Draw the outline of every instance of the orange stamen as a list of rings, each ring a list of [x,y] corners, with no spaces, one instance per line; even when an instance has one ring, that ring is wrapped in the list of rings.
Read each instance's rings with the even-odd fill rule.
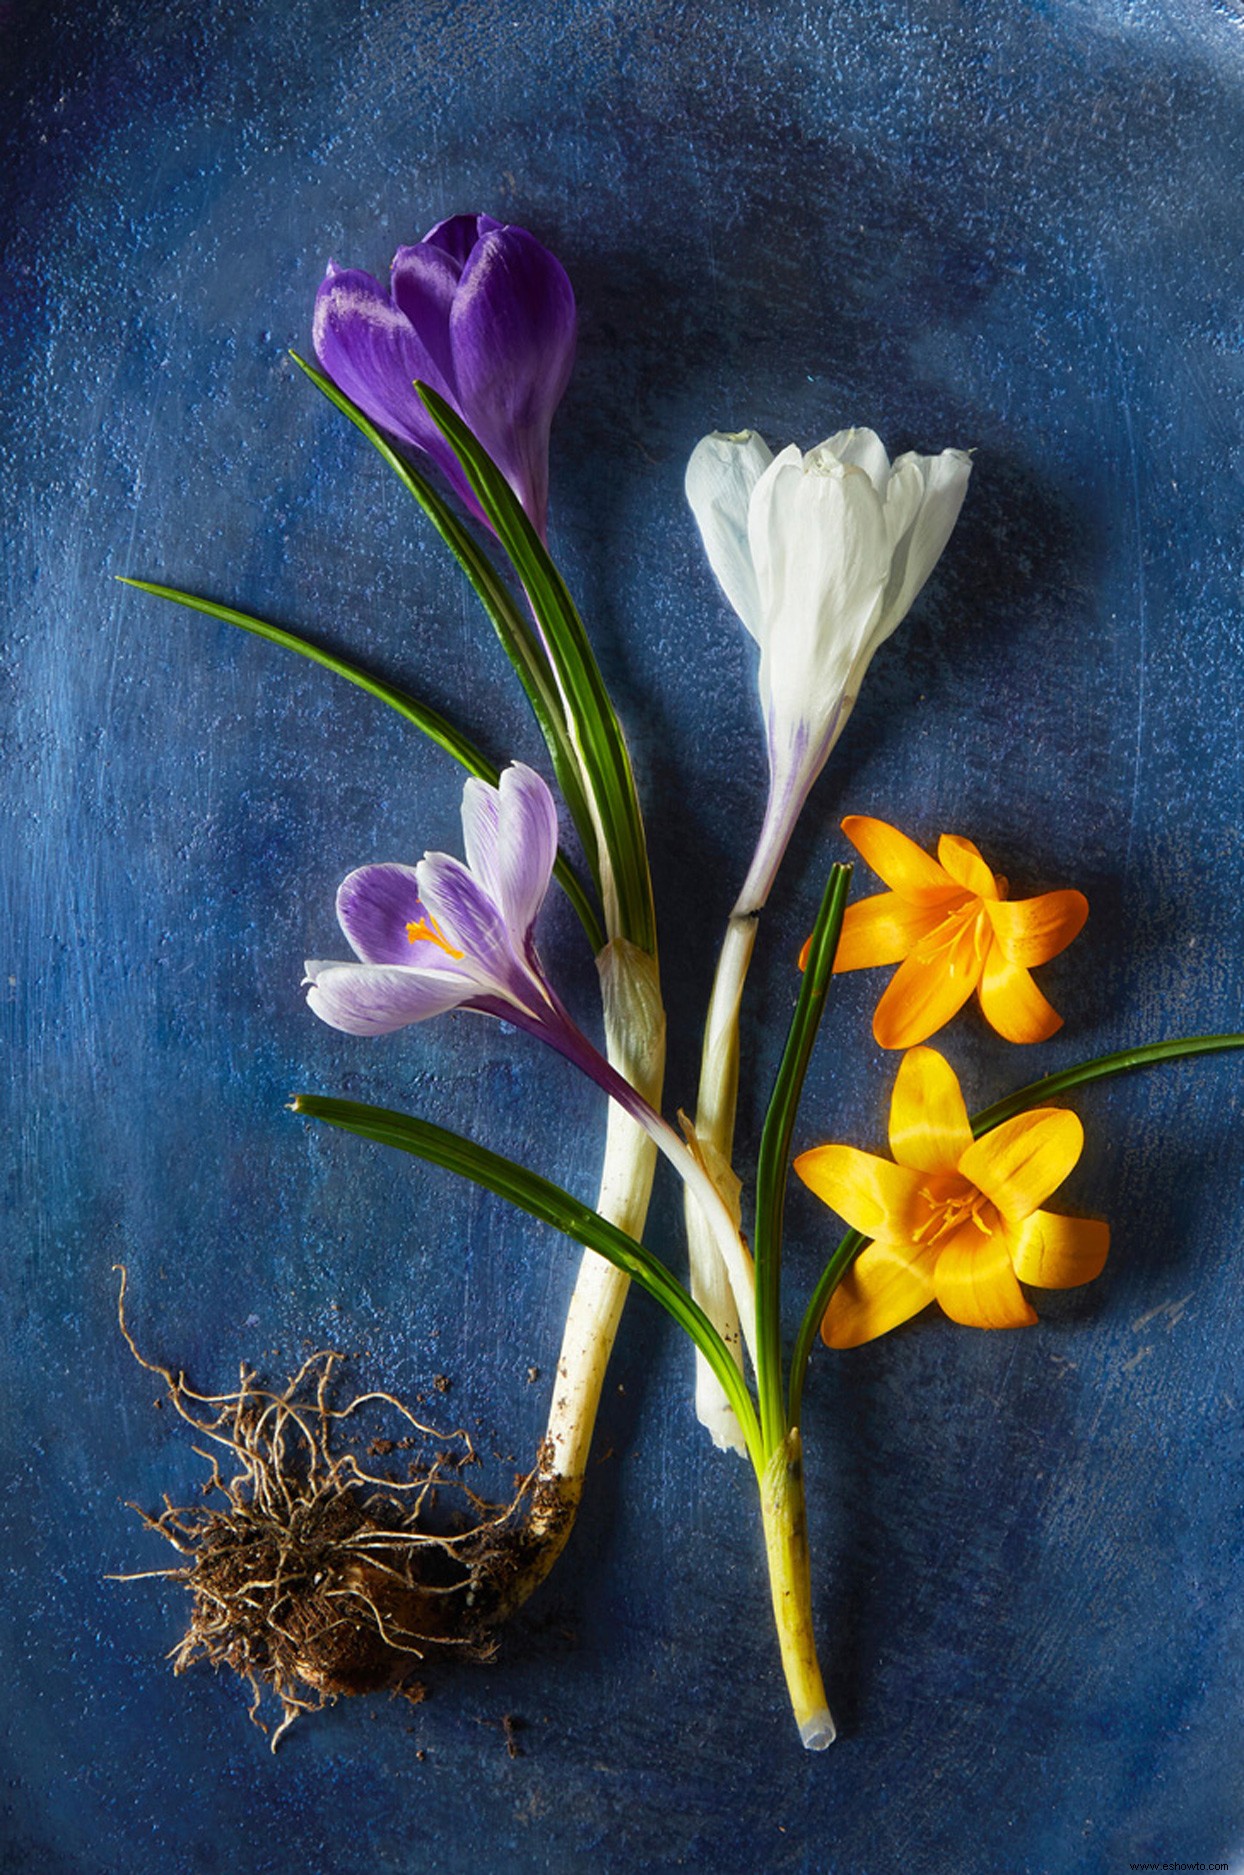
[[[426,917],[418,921],[407,922],[406,933],[408,940],[412,945],[421,941],[429,942],[440,948],[451,960],[458,960],[464,957],[465,953],[452,947],[448,942],[433,919]]]

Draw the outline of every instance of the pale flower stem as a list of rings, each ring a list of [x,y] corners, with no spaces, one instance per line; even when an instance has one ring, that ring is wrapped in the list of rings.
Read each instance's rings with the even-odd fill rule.
[[[731,917],[718,964],[705,1029],[696,1121],[696,1137],[707,1165],[738,1220],[738,1183],[731,1166],[738,1080],[739,1048],[739,1003],[758,927],[754,916]],[[687,1193],[685,1207],[691,1293],[731,1346],[730,1330],[737,1339],[739,1314],[713,1237],[699,1204]],[[746,1453],[742,1430],[719,1381],[698,1349],[695,1354],[697,1416],[720,1448]]]

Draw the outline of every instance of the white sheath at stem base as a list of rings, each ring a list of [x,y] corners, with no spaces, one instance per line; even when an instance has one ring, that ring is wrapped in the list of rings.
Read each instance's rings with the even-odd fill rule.
[[[605,1373],[631,1280],[590,1249],[584,1253],[566,1321],[540,1468],[540,1479],[557,1486],[565,1503],[578,1504]],[[665,1024],[655,960],[624,940],[614,940],[597,958],[601,978],[608,1059],[614,1067],[659,1111],[664,1071]],[[656,1161],[656,1145],[644,1130],[611,1100],[597,1210],[629,1235],[642,1240]]]

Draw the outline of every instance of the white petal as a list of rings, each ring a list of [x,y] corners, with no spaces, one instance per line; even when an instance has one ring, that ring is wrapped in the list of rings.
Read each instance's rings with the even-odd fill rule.
[[[876,643],[880,643],[901,622],[941,556],[957,520],[964,499],[971,470],[971,459],[967,452],[951,448],[934,457],[907,454],[895,463],[895,476],[918,469],[923,482],[923,497],[904,535],[896,540],[893,561]]]
[[[748,540],[748,509],[754,487],[773,459],[763,440],[752,431],[736,433],[713,433],[702,439],[693,452],[686,471],[685,490],[702,537],[709,563],[729,602],[753,637],[762,643],[762,615]]]
[[[891,472],[888,454],[876,433],[868,428],[854,428],[838,432],[819,447],[845,464],[860,467],[867,473],[878,493],[884,497]]]
[[[803,728],[810,758],[842,703],[849,673],[879,616],[890,560],[884,508],[867,473],[815,452],[805,461],[793,450],[777,458],[755,489],[751,506],[749,538],[768,629],[759,679],[772,739],[782,740]]]

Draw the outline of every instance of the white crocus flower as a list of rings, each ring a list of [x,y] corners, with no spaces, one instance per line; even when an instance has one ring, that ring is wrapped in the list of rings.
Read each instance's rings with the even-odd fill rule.
[[[728,1204],[738,1188],[731,1171],[738,1065],[740,1000],[762,909],[804,802],[849,716],[872,655],[905,616],[948,542],[964,497],[971,466],[967,453],[949,448],[937,456],[903,455],[893,465],[871,429],[841,431],[805,456],[793,445],[774,458],[762,439],[750,432],[714,433],[701,440],[687,465],[686,490],[714,572],[731,604],[760,648],[759,687],[766,726],[770,773],[769,799],[757,847],[722,945],[706,1027],[695,1128],[700,1153]],[[721,1333],[736,1343],[738,1314],[746,1321],[753,1298],[738,1292],[696,1207],[686,1209],[692,1292]],[[697,1356],[696,1411],[718,1445],[742,1449],[742,1437],[723,1390],[703,1359]]]
[[[687,471],[686,491],[715,574],[736,612],[760,647],[759,689],[766,722],[771,790],[765,824],[738,910],[756,910],[763,904],[800,809],[849,715],[872,655],[900,623],[939,559],[959,514],[971,468],[967,452],[949,449],[936,456],[902,455],[893,465],[874,431],[857,428],[840,432],[805,455],[792,445],[775,457],[755,433],[711,434],[694,449]]]

